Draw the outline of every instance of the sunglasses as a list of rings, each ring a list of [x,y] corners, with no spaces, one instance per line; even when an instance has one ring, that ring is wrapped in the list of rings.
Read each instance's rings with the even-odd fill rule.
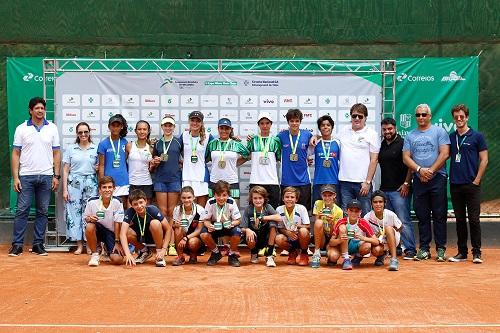
[[[354,114],[350,116],[352,117],[350,118],[355,119],[360,119],[360,120],[364,119],[364,115],[358,114]]]
[[[89,133],[89,131],[78,131],[77,134],[80,135],[88,135]]]
[[[427,117],[428,113],[416,113],[415,115],[417,118],[422,117]]]
[[[459,120],[466,119],[466,116],[464,115],[457,115],[453,117],[455,120]]]

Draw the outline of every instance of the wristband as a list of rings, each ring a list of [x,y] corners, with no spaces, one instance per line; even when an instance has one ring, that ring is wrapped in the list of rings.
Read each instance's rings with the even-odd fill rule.
[[[418,174],[421,168],[419,165],[416,170],[416,171]]]
[[[119,239],[115,239],[115,243],[119,244],[120,242],[120,240]]]

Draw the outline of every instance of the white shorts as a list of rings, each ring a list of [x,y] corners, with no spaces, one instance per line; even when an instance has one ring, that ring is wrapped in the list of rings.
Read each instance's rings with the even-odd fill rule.
[[[123,186],[116,186],[114,192],[113,191],[113,196],[119,196],[117,197],[124,196],[128,196],[129,192],[129,185],[125,185]]]
[[[182,187],[189,186],[191,186],[193,189],[196,197],[208,195],[208,184],[207,182],[195,181],[189,181],[187,180],[182,182]]]
[[[399,232],[395,230],[395,234],[396,248],[400,243],[400,232]],[[384,248],[385,250],[389,250],[389,247],[387,242],[387,238],[385,235],[383,239]]]

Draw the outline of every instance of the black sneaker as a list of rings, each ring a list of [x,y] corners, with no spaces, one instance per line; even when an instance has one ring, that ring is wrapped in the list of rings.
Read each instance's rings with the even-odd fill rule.
[[[459,252],[456,256],[448,258],[448,261],[453,262],[463,262],[467,260],[467,255],[464,255],[460,253]]]
[[[403,253],[403,251],[401,247],[399,245],[396,249],[396,255],[399,257],[401,257]]]
[[[356,255],[351,260],[352,265],[357,267],[358,265],[359,267],[361,262],[364,258],[362,256]]]
[[[32,253],[42,256],[48,256],[48,254],[43,245],[44,244],[34,244],[32,248]]]
[[[207,265],[211,266],[216,265],[218,261],[222,258],[222,253],[221,255],[220,251],[216,253],[212,251],[209,259],[208,258]]]
[[[416,257],[416,252],[414,251],[408,250],[410,251],[406,251],[404,256],[403,259],[406,260],[414,260],[415,255]]]
[[[382,266],[384,265],[384,261],[386,257],[386,256],[385,252],[383,255],[377,256],[375,261],[374,264],[376,266]]]
[[[481,258],[481,254],[479,253],[474,253],[473,256],[473,263],[478,264],[484,263],[483,262],[483,260]]]
[[[12,257],[16,257],[22,254],[23,252],[23,246],[19,245],[12,245],[8,253],[8,255]]]
[[[238,258],[235,254],[230,254],[228,257],[228,262],[230,266],[235,267],[240,267],[240,262]]]

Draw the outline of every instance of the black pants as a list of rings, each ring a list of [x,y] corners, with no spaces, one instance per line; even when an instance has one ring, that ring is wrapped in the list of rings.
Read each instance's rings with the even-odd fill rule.
[[[456,224],[458,252],[463,255],[467,255],[468,251],[467,242],[468,236],[468,232],[466,220],[466,213],[468,217],[471,237],[472,254],[481,254],[481,242],[480,213],[480,186],[471,183],[469,184],[457,185],[451,184],[450,187],[451,199],[456,218]]]

